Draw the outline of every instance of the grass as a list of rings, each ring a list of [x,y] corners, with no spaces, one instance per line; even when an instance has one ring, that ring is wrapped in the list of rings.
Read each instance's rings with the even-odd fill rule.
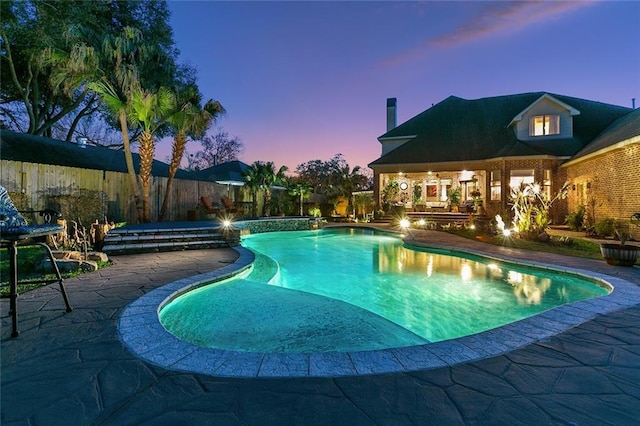
[[[18,262],[17,264],[19,281],[35,279],[55,280],[56,277],[54,273],[43,274],[34,270],[34,264],[46,254],[42,246],[34,245],[32,246],[22,246],[18,247]],[[9,258],[7,249],[0,249],[0,286],[0,295],[5,296],[9,295]],[[23,293],[43,286],[47,283],[36,283],[22,284],[18,283],[18,293]],[[71,273],[62,273],[62,278],[69,278],[77,276],[82,272],[73,272]],[[98,268],[100,269],[111,264],[109,262],[98,262]]]
[[[467,238],[495,245],[529,250],[592,259],[602,260],[599,244],[589,241],[577,238],[551,236],[550,242],[542,242],[523,239],[516,237],[511,237],[484,235],[480,235],[470,230],[452,230],[451,233]]]

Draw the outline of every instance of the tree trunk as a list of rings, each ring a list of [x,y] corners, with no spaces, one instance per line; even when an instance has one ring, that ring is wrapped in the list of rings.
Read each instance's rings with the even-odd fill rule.
[[[129,177],[138,219],[138,222],[142,222],[143,212],[140,200],[140,194],[133,162],[128,131],[126,114],[123,110],[119,115],[119,119],[122,133],[124,150],[125,160]]]
[[[169,201],[171,187],[175,175],[178,169],[183,156],[187,141],[186,136],[183,132],[179,132],[175,137],[173,144],[172,154],[172,158],[169,170],[169,174],[162,205],[157,221],[161,222],[164,220]]]
[[[150,222],[150,187],[151,171],[153,162],[154,148],[154,142],[153,135],[147,131],[143,131],[139,139],[140,145],[139,151],[140,161],[140,179],[142,198],[142,222],[146,223]]]

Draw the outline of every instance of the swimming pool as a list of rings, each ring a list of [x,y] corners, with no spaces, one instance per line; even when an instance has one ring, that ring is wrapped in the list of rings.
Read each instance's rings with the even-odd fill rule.
[[[181,339],[203,347],[237,351],[277,353],[351,352],[413,346],[452,339],[499,327],[567,303],[606,295],[608,290],[576,275],[510,264],[470,255],[451,255],[405,246],[399,236],[366,229],[338,228],[319,231],[300,231],[257,234],[243,238],[243,245],[257,253],[253,268],[246,274],[187,292],[164,305],[159,312],[160,321],[165,328]]]

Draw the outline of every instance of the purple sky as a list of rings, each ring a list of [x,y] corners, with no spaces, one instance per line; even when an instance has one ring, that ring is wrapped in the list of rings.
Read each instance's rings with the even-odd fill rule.
[[[397,97],[399,124],[452,95],[468,99],[537,91],[544,91],[631,107],[631,97],[640,106],[640,1],[567,2],[463,2],[323,1],[258,2],[180,1],[169,1],[174,37],[183,61],[197,67],[200,87],[206,99],[218,99],[229,112],[217,123],[232,136],[240,137],[245,147],[239,159],[250,164],[257,160],[274,162],[276,166],[287,165],[292,172],[298,164],[316,159],[325,161],[341,152],[351,166],[365,166],[380,156],[378,137],[386,131],[386,97]],[[161,141],[156,158],[165,159],[170,151],[170,141]],[[188,152],[198,151],[200,145],[190,142]]]

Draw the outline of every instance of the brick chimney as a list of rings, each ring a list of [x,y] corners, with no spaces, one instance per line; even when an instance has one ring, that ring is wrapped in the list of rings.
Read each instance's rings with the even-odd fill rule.
[[[387,132],[391,130],[397,126],[397,98],[387,98]]]

